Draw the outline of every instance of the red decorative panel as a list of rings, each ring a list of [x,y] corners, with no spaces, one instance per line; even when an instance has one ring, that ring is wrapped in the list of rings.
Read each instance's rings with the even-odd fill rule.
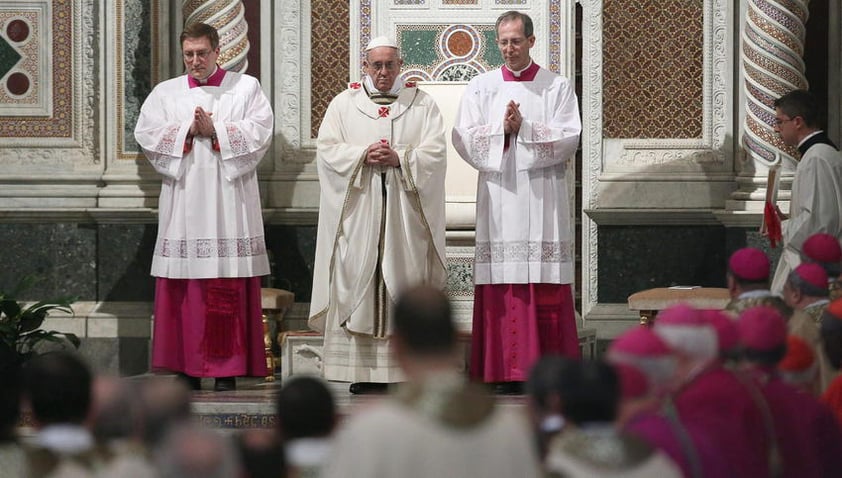
[[[346,88],[350,77],[349,45],[350,41],[349,22],[349,2],[345,0],[312,0],[311,5],[311,89],[312,93],[311,98],[311,135],[315,138],[328,105],[334,96]]]
[[[27,6],[6,2],[0,9],[0,36],[6,49],[3,56],[5,77],[0,88],[0,106],[5,115],[0,116],[0,138],[72,138],[73,119],[76,112],[74,108],[73,41],[73,3],[69,0],[53,0],[49,10],[47,1],[33,2]],[[51,51],[52,62],[44,52]],[[51,44],[45,43],[51,35]],[[46,79],[41,72],[49,74]]]

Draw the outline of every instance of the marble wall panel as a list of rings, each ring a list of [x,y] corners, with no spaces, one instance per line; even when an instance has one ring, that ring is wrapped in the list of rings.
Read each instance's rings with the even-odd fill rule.
[[[154,279],[149,275],[157,227],[150,224],[107,224],[103,225],[68,223],[48,224],[0,224],[0,248],[7,257],[16,259],[0,271],[0,290],[9,291],[15,286],[20,277],[26,274],[33,274],[41,279],[33,289],[27,292],[22,299],[41,299],[65,295],[76,296],[81,301],[152,302],[154,294]]]
[[[0,249],[4,258],[4,267],[0,269],[0,291],[11,291],[22,277],[33,274],[39,280],[33,289],[25,292],[19,299],[24,300],[39,300],[62,296],[75,296],[82,300],[95,300],[97,293],[97,229],[92,225],[69,223],[56,223],[52,224],[0,224]]]
[[[726,228],[719,226],[601,226],[598,232],[598,248],[599,252],[598,271],[599,284],[597,300],[601,303],[626,303],[628,296],[635,292],[651,288],[678,285],[695,285],[707,287],[725,287],[726,263],[730,253],[726,249]]]
[[[97,284],[99,300],[107,301],[152,302],[154,295],[155,280],[150,275],[151,265],[158,226],[151,224],[105,224],[98,226],[97,256],[99,267]]]
[[[273,276],[271,281],[273,287],[289,290],[294,293],[296,302],[309,302],[312,290],[313,268],[315,256],[316,226],[280,226],[272,225],[267,227],[266,234],[267,248],[271,255],[271,265]]]

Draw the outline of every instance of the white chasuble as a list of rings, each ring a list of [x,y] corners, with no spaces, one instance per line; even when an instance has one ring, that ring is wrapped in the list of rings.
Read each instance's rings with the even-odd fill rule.
[[[445,258],[445,185],[446,157],[442,118],[432,98],[411,84],[404,85],[394,103],[383,105],[371,101],[360,83],[351,83],[348,89],[332,100],[320,128],[317,143],[317,163],[321,190],[318,232],[309,326],[325,333],[324,366],[325,377],[332,380],[387,382],[397,380],[400,375],[390,358],[386,339],[390,334],[389,311],[401,292],[411,286],[421,283],[443,288],[446,281]],[[366,165],[364,161],[369,145],[386,140],[400,157],[400,168]]]
[[[578,145],[581,124],[574,90],[566,79],[540,67],[532,81],[504,81],[502,71],[498,69],[476,77],[470,81],[463,96],[452,134],[453,146],[464,160],[479,171],[477,194],[476,241],[474,276],[475,284],[572,283],[574,274],[574,229],[570,221],[568,190],[565,176]],[[507,105],[511,101],[517,102],[523,119],[519,132],[506,140],[503,123]]]
[[[143,104],[135,132],[136,140],[155,169],[164,176],[159,199],[159,226],[152,267],[152,276],[179,279],[193,279],[261,276],[269,273],[256,168],[269,146],[272,138],[273,112],[256,78],[227,71],[220,86],[189,87],[186,75],[159,83]],[[194,137],[188,152],[185,143],[197,105],[211,113],[218,139],[219,151],[214,150],[210,138]]]

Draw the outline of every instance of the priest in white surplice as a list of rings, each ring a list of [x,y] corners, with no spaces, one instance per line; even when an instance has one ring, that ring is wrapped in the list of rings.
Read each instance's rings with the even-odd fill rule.
[[[474,267],[475,297],[472,340],[471,374],[475,379],[498,383],[501,392],[517,392],[531,367],[541,354],[554,353],[575,357],[579,354],[571,285],[574,277],[574,243],[566,175],[577,148],[581,126],[575,92],[568,80],[539,66],[531,60],[530,51],[535,42],[532,20],[526,15],[514,11],[501,14],[496,25],[498,47],[506,63],[502,68],[477,76],[470,81],[463,96],[452,135],[453,144],[464,160],[479,171],[477,199],[475,263]]]
[[[395,42],[379,36],[367,46],[363,81],[352,83],[330,103],[319,131],[317,143],[317,162],[321,193],[316,253],[309,323],[313,329],[324,332],[323,371],[327,380],[352,382],[351,393],[381,391],[385,384],[402,380],[401,372],[390,357],[387,339],[391,333],[388,317],[393,303],[403,289],[421,283],[443,288],[446,281],[445,261],[445,208],[444,181],[446,166],[445,142],[442,118],[432,98],[418,89],[414,83],[402,83],[399,74],[402,63]]]
[[[158,84],[143,104],[135,131],[136,140],[153,166],[163,177],[159,203],[159,224],[151,274],[156,277],[152,368],[180,372],[194,388],[200,388],[200,377],[215,377],[217,391],[235,388],[235,377],[241,375],[266,376],[261,313],[260,277],[269,273],[256,168],[272,140],[273,112],[256,78],[221,69],[216,63],[220,52],[218,32],[209,25],[198,23],[187,26],[180,39],[187,74]]]
[[[782,223],[783,250],[772,283],[771,292],[780,295],[790,272],[801,263],[802,244],[813,234],[826,233],[842,241],[842,155],[820,126],[820,107],[811,93],[803,90],[794,90],[775,100],[775,129],[785,144],[797,147],[801,155],[793,180],[789,216],[781,215]]]

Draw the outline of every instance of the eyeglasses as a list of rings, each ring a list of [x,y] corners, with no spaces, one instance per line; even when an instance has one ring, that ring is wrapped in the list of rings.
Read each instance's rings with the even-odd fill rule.
[[[394,62],[390,61],[388,62],[380,62],[368,63],[368,67],[375,71],[379,71],[384,68],[388,71],[393,71],[399,66]]]
[[[505,48],[510,45],[515,48],[520,46],[527,40],[523,38],[516,38],[509,40],[497,40],[497,45],[501,48]]]
[[[792,121],[796,118],[790,118],[784,119],[778,118],[776,117],[773,121],[775,126],[776,125],[779,126],[787,122]]]
[[[199,51],[184,51],[183,54],[184,59],[190,61],[195,57],[199,59],[203,60],[207,59],[212,52],[212,50],[201,50]]]

